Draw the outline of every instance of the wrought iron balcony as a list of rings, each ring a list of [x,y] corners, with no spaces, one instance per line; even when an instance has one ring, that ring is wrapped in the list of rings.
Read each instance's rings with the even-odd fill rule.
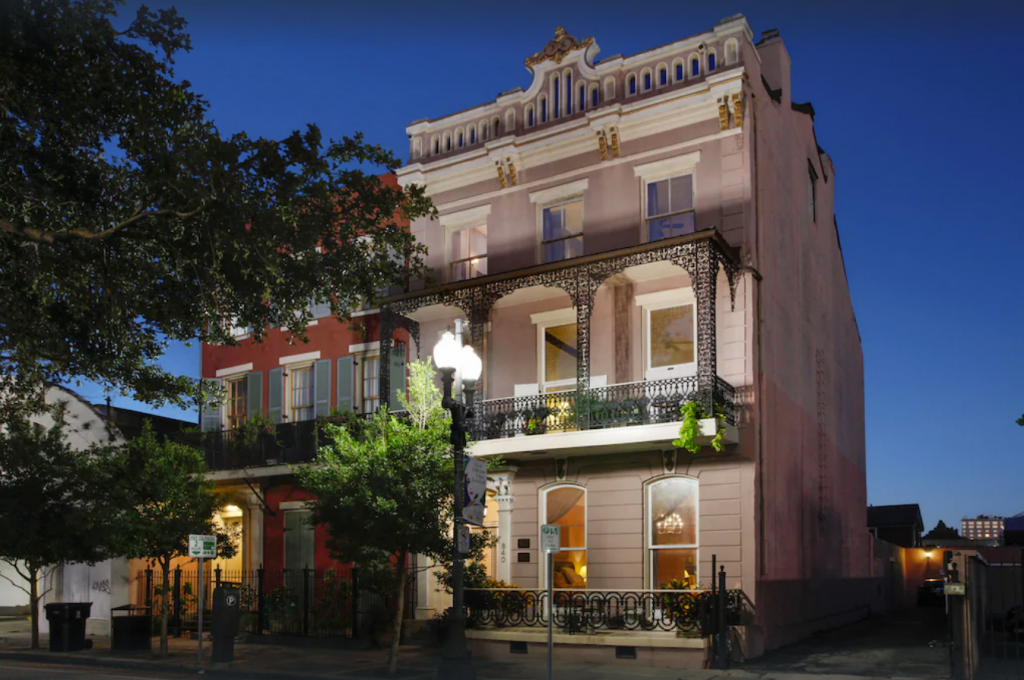
[[[526,435],[674,422],[681,420],[680,408],[684,403],[703,400],[697,376],[612,385],[588,389],[582,392],[574,390],[483,401],[478,405],[473,434],[478,441]],[[735,389],[716,376],[713,396],[716,412],[720,411],[727,423],[735,424]]]
[[[205,455],[207,470],[214,471],[302,463],[307,463],[315,460],[319,446],[326,442],[325,436],[317,421],[311,420],[277,425],[265,432],[244,434],[237,430],[226,430],[218,432],[207,432],[202,434],[201,445]]]
[[[652,631],[678,632],[694,636],[704,636],[710,632],[713,624],[714,594],[709,590],[617,590],[555,589],[553,593],[554,608],[549,606],[547,589],[466,589],[465,602],[470,622],[478,627],[546,627],[552,610],[555,627],[570,634],[583,633],[591,634],[597,631]],[[725,595],[727,625],[738,625],[742,622],[745,599],[741,590],[726,590]]]

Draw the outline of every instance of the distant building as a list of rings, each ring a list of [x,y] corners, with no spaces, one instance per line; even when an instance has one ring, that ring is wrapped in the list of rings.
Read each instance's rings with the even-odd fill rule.
[[[966,518],[962,519],[962,524],[961,535],[965,538],[973,540],[998,539],[1002,539],[1005,528],[1005,518],[985,515],[981,515],[975,518]]]
[[[144,423],[149,420],[158,439],[164,438],[181,432],[187,428],[198,427],[198,423],[114,406],[108,406],[104,404],[93,404],[93,409],[128,440],[133,439],[141,435]]]
[[[867,507],[868,530],[876,537],[891,543],[907,548],[921,547],[921,535],[924,529],[923,522],[918,504],[904,504],[902,505],[872,506]]]

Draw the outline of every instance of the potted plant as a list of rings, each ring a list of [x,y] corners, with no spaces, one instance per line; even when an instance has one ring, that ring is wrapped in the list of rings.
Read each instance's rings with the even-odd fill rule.
[[[672,444],[691,453],[699,452],[701,445],[697,442],[697,438],[702,435],[700,421],[711,418],[705,411],[704,407],[700,400],[687,401],[681,406],[680,411],[683,417],[679,432],[679,437]],[[725,416],[720,406],[716,402],[714,410],[715,433],[710,442],[715,451],[723,451],[725,444]]]
[[[550,414],[550,410],[546,407],[539,407],[530,412],[524,423],[524,433],[528,435],[542,434],[546,433],[547,427],[547,419]]]

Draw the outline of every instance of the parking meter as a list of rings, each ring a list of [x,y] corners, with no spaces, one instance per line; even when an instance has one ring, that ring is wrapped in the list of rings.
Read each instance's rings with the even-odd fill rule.
[[[212,635],[212,662],[229,662],[233,660],[234,637],[238,634],[240,619],[239,587],[232,584],[223,584],[215,588],[213,596],[212,623],[211,631]]]

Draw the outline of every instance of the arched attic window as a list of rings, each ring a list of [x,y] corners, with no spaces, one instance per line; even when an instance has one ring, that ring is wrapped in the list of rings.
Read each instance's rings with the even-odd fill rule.
[[[489,126],[487,121],[483,121],[480,125],[480,131],[481,141],[487,141],[489,137]]]
[[[435,134],[432,138],[431,143],[432,155],[438,155],[440,152],[440,138]]]
[[[567,71],[564,76],[565,80],[566,100],[566,115],[571,115],[573,111],[573,96],[572,73]]]
[[[631,96],[637,94],[637,80],[635,74],[629,74],[627,81],[627,93]]]
[[[526,126],[530,128],[534,127],[535,123],[535,110],[533,105],[531,103],[525,107],[525,112]]]
[[[679,59],[674,62],[673,67],[675,82],[682,82],[685,78],[685,74],[684,63],[682,59]]]
[[[505,129],[506,134],[510,134],[514,132],[516,127],[515,116],[515,109],[510,109],[506,112]]]
[[[712,49],[713,50],[709,50],[707,57],[707,63],[708,73],[716,71],[717,63],[716,61],[717,57],[716,52]]]
[[[600,88],[596,83],[591,86],[591,98],[591,104],[590,104],[592,108],[597,108],[599,104]]]
[[[468,129],[469,138],[469,142],[471,145],[476,143],[477,139],[476,134],[477,136],[475,125],[470,125]]]
[[[606,102],[614,100],[616,92],[616,81],[612,76],[605,79],[604,88],[604,98]]]
[[[458,128],[456,131],[456,142],[457,148],[464,148],[464,132],[462,128]]]
[[[553,115],[556,120],[560,117],[560,109],[561,97],[560,99],[561,82],[559,76],[555,75],[553,78]]]
[[[690,60],[690,77],[699,77],[700,73],[700,61],[698,55],[691,55]]]
[[[540,123],[546,123],[548,119],[548,103],[546,94],[539,97],[540,117]]]
[[[658,69],[658,82],[659,86],[664,86],[668,85],[668,68],[664,65],[660,65]]]
[[[500,117],[496,116],[492,120],[493,134],[495,139],[501,136],[501,124]]]
[[[650,69],[646,69],[642,72],[643,84],[643,90],[646,92],[651,90],[653,85],[653,78]]]
[[[448,152],[452,150],[452,137],[451,132],[444,132],[444,151]]]
[[[725,42],[725,61],[726,65],[732,65],[738,61],[738,42],[735,38],[731,38]]]

